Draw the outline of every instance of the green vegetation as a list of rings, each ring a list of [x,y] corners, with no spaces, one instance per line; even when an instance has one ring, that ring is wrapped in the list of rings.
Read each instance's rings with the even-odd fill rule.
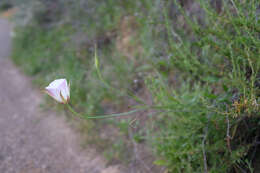
[[[136,101],[132,93],[147,104],[152,102],[156,113],[143,113],[134,120],[120,119],[96,121],[89,121],[87,127],[88,133],[96,135],[93,131],[101,133],[107,123],[118,128],[120,139],[112,144],[116,154],[111,153],[111,149],[105,151],[106,157],[129,157],[128,154],[122,154],[129,143],[127,138],[129,125],[134,125],[137,129],[133,137],[136,143],[146,145],[154,150],[154,164],[167,167],[168,172],[213,172],[251,172],[259,160],[260,88],[260,35],[259,10],[260,4],[257,0],[247,1],[225,1],[220,7],[201,1],[185,4],[174,1],[160,1],[138,0],[124,1],[104,0],[97,3],[91,0],[72,4],[59,2],[55,11],[48,10],[48,4],[43,3],[40,9],[34,12],[35,16],[25,27],[17,27],[17,35],[14,39],[13,59],[28,74],[34,76],[35,81],[41,86],[45,86],[55,78],[66,77],[71,83],[71,101],[76,108],[89,114],[98,114],[124,111],[129,106],[145,104]],[[104,78],[114,89],[107,87],[100,79],[94,64],[94,55],[96,44],[100,65],[100,70]]]

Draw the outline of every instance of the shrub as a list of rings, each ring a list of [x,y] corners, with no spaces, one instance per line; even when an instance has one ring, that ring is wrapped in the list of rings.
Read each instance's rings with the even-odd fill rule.
[[[167,73],[159,78],[157,77],[147,80],[147,84],[152,92],[157,105],[169,111],[169,113],[160,116],[163,125],[155,143],[159,154],[165,158],[155,163],[162,165],[167,165],[172,172],[204,172],[212,172],[249,171],[250,165],[255,160],[252,156],[252,148],[257,147],[255,143],[258,139],[258,128],[256,125],[259,121],[259,80],[260,74],[259,41],[259,22],[257,22],[257,12],[256,8],[260,4],[252,1],[241,3],[231,1],[223,3],[223,11],[219,14],[207,3],[201,1],[198,5],[203,14],[203,21],[199,21],[199,16],[193,18],[177,4],[175,3],[185,20],[186,28],[180,28],[178,24],[169,22],[173,20],[167,13],[165,16],[165,22],[169,47],[167,50],[170,58],[163,61],[162,65],[169,71],[174,71],[178,80],[182,82],[180,86],[172,86],[168,79],[171,73]],[[239,129],[243,122],[247,124],[249,129]]]

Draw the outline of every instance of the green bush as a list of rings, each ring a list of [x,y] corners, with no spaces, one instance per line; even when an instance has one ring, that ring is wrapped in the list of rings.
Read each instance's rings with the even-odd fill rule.
[[[259,29],[260,25],[256,18],[258,14],[256,8],[260,4],[252,1],[241,3],[224,3],[223,11],[219,14],[205,2],[200,2],[200,8],[203,9],[204,15],[203,23],[199,24],[199,21],[188,16],[187,12],[180,7],[179,8],[184,17],[187,24],[187,29],[181,29],[176,25],[169,22],[172,20],[166,13],[165,18],[165,23],[168,33],[167,37],[169,46],[168,52],[171,57],[161,63],[170,71],[174,70],[177,79],[181,84],[177,86],[171,86],[168,79],[170,74],[163,72],[160,78],[157,77],[147,80],[147,84],[152,92],[157,105],[169,111],[169,113],[160,116],[161,126],[161,130],[158,134],[158,139],[155,143],[159,154],[163,156],[163,160],[159,160],[155,163],[162,165],[166,165],[173,172],[203,172],[206,168],[208,172],[227,172],[234,171],[238,172],[249,171],[249,165],[253,162],[252,153],[252,148],[256,148],[255,143],[258,138],[258,132],[259,128],[256,124],[260,122],[259,115],[259,95],[260,59],[259,54],[260,50]],[[244,121],[250,129],[240,129]]]

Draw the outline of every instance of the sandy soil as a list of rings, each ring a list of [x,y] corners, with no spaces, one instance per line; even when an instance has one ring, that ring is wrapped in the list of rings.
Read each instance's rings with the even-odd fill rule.
[[[83,150],[80,146],[80,137],[66,123],[63,116],[58,116],[53,111],[43,112],[39,107],[42,101],[42,93],[36,89],[32,87],[30,79],[21,74],[8,58],[11,48],[10,34],[11,28],[7,20],[0,18],[0,173],[120,173],[118,166],[106,167],[106,161],[92,149]]]

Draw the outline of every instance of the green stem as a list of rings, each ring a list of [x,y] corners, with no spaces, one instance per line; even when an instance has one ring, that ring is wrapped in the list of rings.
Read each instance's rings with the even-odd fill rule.
[[[148,109],[150,107],[146,107],[133,110],[126,112],[114,114],[105,115],[93,116],[88,116],[90,115],[84,116],[78,113],[68,104],[67,105],[67,106],[70,112],[77,116],[78,116],[85,119],[95,119],[110,118],[122,116],[126,116],[140,111]]]

